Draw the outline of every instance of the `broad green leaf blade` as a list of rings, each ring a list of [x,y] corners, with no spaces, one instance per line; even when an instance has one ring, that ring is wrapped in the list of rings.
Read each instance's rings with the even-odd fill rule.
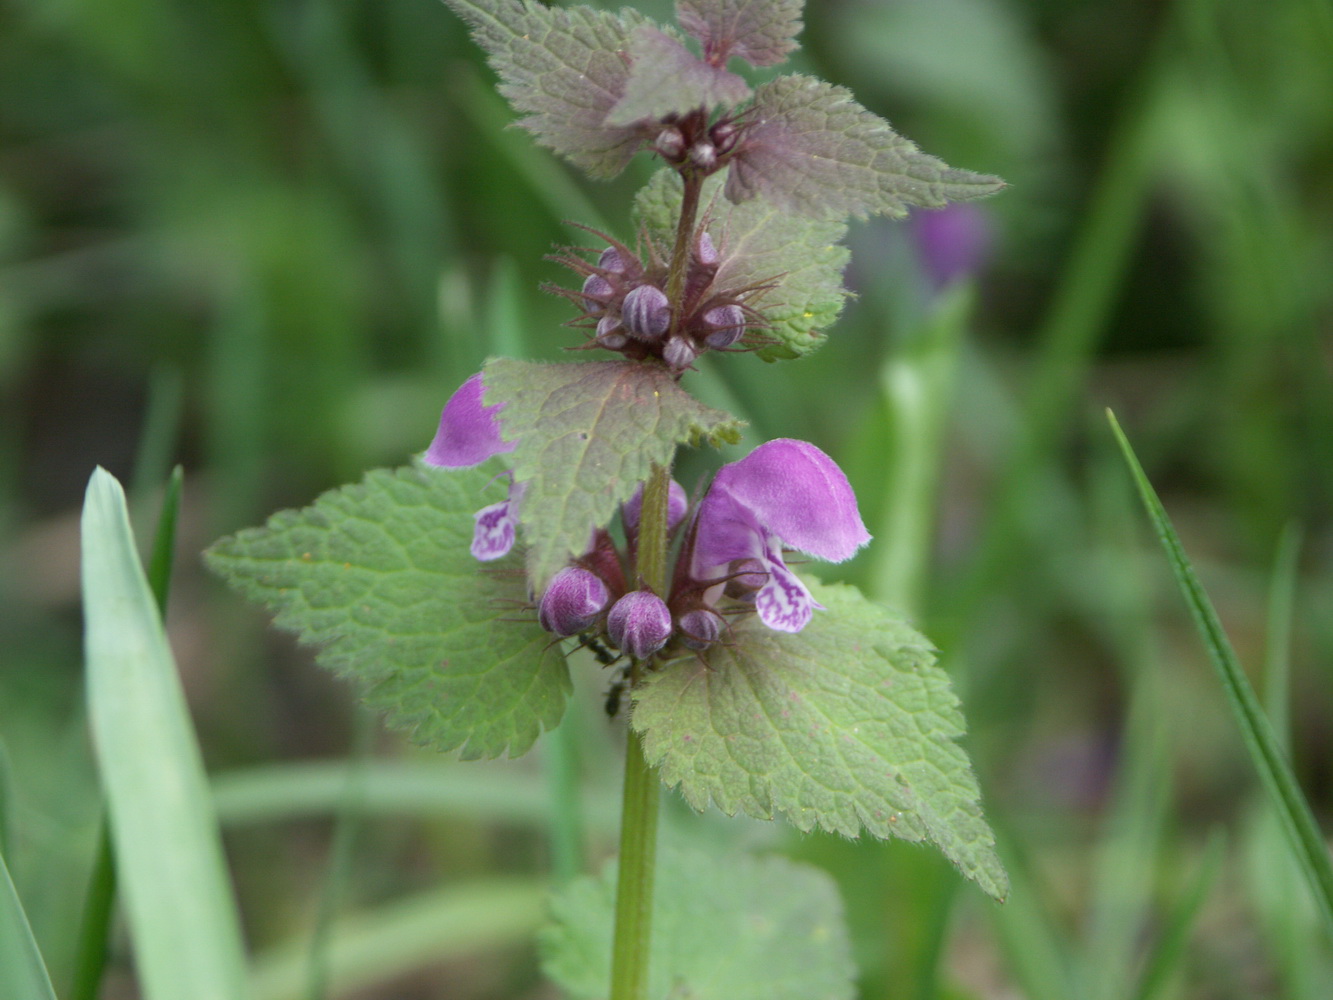
[[[706,661],[683,659],[662,664],[636,695],[632,723],[644,735],[646,756],[697,810],[711,801],[729,815],[740,812],[763,819],[781,811],[802,832],[817,827],[854,837],[863,829],[875,836],[931,841],[965,874],[998,900],[1007,894],[1007,878],[994,849],[994,837],[981,815],[979,790],[964,751],[954,742],[965,730],[957,699],[926,638],[848,586],[815,586],[811,592],[826,606],[801,633],[770,631],[751,616],[734,627],[731,641],[710,649]]]
[[[822,871],[779,857],[721,856],[699,852],[665,851],[660,856],[652,920],[653,938],[649,970],[649,997],[697,1000],[850,1000],[854,995],[854,970],[840,902],[833,881]],[[545,972],[575,1000],[602,1000],[608,993],[616,872],[611,862],[597,878],[586,876],[562,888],[552,903],[553,923],[542,932],[540,942]]]
[[[1290,847],[1324,916],[1328,930],[1333,934],[1333,869],[1326,844],[1277,737],[1223,629],[1214,608],[1191,565],[1163,507],[1113,414],[1108,411],[1108,420],[1125,457],[1145,507],[1224,690],[1252,760],[1279,816]]]
[[[669,466],[678,444],[735,442],[741,425],[727,413],[705,407],[683,390],[665,366],[633,361],[556,364],[500,359],[489,362],[483,370],[486,404],[505,403],[501,419],[503,437],[518,444],[509,456],[516,483],[526,486],[519,513],[528,550],[528,571],[535,591],[572,558],[586,553],[592,531],[609,523],[621,503],[628,500],[656,465]]]
[[[735,205],[721,198],[722,176],[717,174],[706,182],[703,198],[708,207],[708,230],[719,250],[719,268],[712,287],[721,291],[762,285],[771,286],[748,300],[748,305],[760,314],[768,327],[747,333],[746,343],[765,345],[756,352],[765,360],[794,358],[811,352],[825,340],[822,332],[836,320],[848,294],[841,279],[850,253],[840,244],[848,229],[843,221],[823,221],[793,215],[766,198],[757,198]],[[635,210],[638,220],[660,244],[671,244],[682,199],[681,181],[674,171],[663,168],[637,196]]]
[[[677,0],[677,15],[682,28],[701,43],[706,56],[716,56],[723,65],[729,56],[739,57],[758,67],[775,65],[785,60],[788,54],[798,47],[795,37],[803,27],[800,19],[804,0]]]
[[[367,702],[416,740],[472,758],[520,755],[561,718],[571,685],[564,659],[527,607],[521,571],[512,556],[498,563],[481,565],[470,555],[474,511],[489,502],[483,492],[494,477],[494,469],[443,470],[414,466],[370,472],[361,483],[330,491],[304,510],[278,512],[262,528],[248,529],[218,542],[206,554],[208,564],[241,593],[275,612],[275,623],[320,649],[317,660],[326,667],[357,682]]]
[[[894,131],[889,124],[857,103],[848,90],[808,77],[788,74],[758,87],[749,113],[756,123],[747,130],[728,172],[726,196],[736,203],[761,195],[799,213],[830,220],[881,214],[901,218],[910,206],[938,208],[950,201],[968,200],[995,193],[1005,185],[998,178],[952,168],[939,159],[921,152],[914,143]]]
[[[698,58],[676,39],[646,24],[635,31],[630,48],[631,72],[624,95],[611,110],[605,121],[608,126],[630,126],[639,121],[658,121],[672,115],[683,115],[697,108],[712,109],[719,106],[733,107],[747,100],[752,92],[743,78]]]
[[[2,853],[0,853],[0,995],[9,1000],[55,1000],[54,990],[22,905],[11,879]]]
[[[617,15],[580,5],[567,8],[547,7],[530,0],[445,0],[472,28],[474,40],[488,53],[490,64],[500,78],[500,91],[516,110],[528,115],[518,123],[533,132],[538,140],[594,177],[609,177],[619,173],[651,134],[646,135],[637,127],[607,125],[607,116],[624,95],[631,74],[625,55],[634,30],[647,22],[628,8]]]
[[[136,554],[121,487],[110,474],[99,468],[89,481],[82,521],[82,571],[89,714],[98,764],[107,798],[122,894],[145,998],[152,1000],[237,1000],[247,995],[243,946],[202,762],[175,666],[153,597]]]

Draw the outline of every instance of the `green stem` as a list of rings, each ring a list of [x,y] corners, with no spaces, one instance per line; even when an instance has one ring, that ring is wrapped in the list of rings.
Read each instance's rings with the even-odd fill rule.
[[[612,959],[610,1000],[647,1000],[656,852],[661,778],[645,757],[641,737],[631,724],[628,729]],[[668,523],[670,464],[654,466],[644,489],[635,567],[638,585],[664,597],[670,582],[668,560]],[[680,315],[693,233],[701,197],[702,178],[686,171],[683,175],[682,206],[665,290],[673,308],[672,334]],[[632,663],[628,678],[631,689],[638,686],[652,661]]]

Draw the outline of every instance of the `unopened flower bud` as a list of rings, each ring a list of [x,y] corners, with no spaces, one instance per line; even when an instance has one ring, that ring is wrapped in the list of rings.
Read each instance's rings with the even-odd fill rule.
[[[619,350],[627,345],[629,338],[622,328],[618,318],[607,315],[598,320],[596,338],[601,346],[611,350]]]
[[[671,318],[669,302],[663,290],[649,284],[634,287],[624,298],[621,310],[623,324],[630,335],[642,340],[656,340],[669,329]]]
[[[697,241],[695,255],[698,262],[704,265],[715,265],[718,261],[718,253],[708,231],[701,231]]]
[[[684,614],[680,619],[679,628],[681,638],[685,645],[692,649],[699,650],[705,649],[717,640],[723,630],[723,622],[720,616],[711,610],[700,608]]]
[[[723,120],[714,125],[710,131],[709,136],[719,153],[724,153],[728,151],[734,146],[738,130],[735,122]]]
[[[664,601],[651,591],[642,590],[629,593],[620,598],[612,608],[607,619],[607,631],[613,643],[633,658],[643,660],[649,658],[667,642],[672,632],[672,617]]]
[[[611,596],[601,578],[581,567],[569,566],[555,574],[538,604],[538,619],[543,628],[560,636],[574,635],[588,628],[604,610]]]
[[[704,170],[710,170],[716,165],[717,157],[717,150],[711,142],[697,142],[689,149],[689,160],[697,167]]]
[[[685,517],[689,509],[689,499],[683,487],[672,478],[669,482],[668,497],[668,531],[674,530]],[[642,510],[644,486],[641,484],[632,496],[622,507],[622,521],[627,533],[632,534],[637,532]]]
[[[585,280],[582,290],[583,298],[582,303],[586,313],[597,314],[603,311],[607,302],[613,293],[613,288],[607,280],[599,275],[593,274]]]
[[[673,370],[680,371],[690,366],[697,356],[698,352],[688,337],[678,335],[669,339],[663,350],[663,358]]]
[[[674,127],[668,127],[661,131],[654,143],[655,150],[667,160],[679,160],[684,149],[684,138],[680,130]]]
[[[745,315],[740,306],[733,304],[711,308],[702,317],[705,324],[712,329],[703,337],[708,347],[718,349],[729,347],[742,337],[745,330]]]
[[[597,266],[603,270],[611,273],[622,274],[627,270],[628,263],[618,249],[614,247],[609,247],[600,254]]]

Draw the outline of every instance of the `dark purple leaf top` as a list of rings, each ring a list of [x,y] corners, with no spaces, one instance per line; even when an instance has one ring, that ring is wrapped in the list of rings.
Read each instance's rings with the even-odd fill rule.
[[[732,55],[741,58],[758,67],[771,66],[784,61],[789,53],[798,47],[795,38],[803,26],[800,17],[805,0],[676,0],[677,17],[683,29],[700,42],[707,60],[723,66]]]

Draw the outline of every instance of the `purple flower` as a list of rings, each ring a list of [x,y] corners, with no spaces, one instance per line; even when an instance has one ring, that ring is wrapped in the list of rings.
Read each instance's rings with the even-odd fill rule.
[[[665,602],[649,590],[638,590],[624,595],[615,603],[607,617],[607,632],[614,644],[635,659],[645,660],[663,647],[671,635],[673,626],[671,614]]]
[[[982,207],[967,203],[951,203],[942,209],[912,212],[911,225],[923,269],[936,289],[943,288],[957,280],[971,276],[981,270],[988,258],[994,241],[990,217]]]
[[[669,483],[668,500],[668,531],[673,530],[684,518],[688,512],[689,500],[683,487],[672,478]],[[622,505],[622,521],[627,533],[636,535],[642,509],[644,485],[640,484],[631,498]]]
[[[798,632],[808,623],[815,608],[823,608],[785,564],[782,551],[788,547],[835,563],[851,557],[870,537],[860,517],[854,494],[844,474],[824,452],[809,443],[788,439],[778,439],[759,446],[744,459],[721,468],[700,505],[695,524],[691,574],[698,581],[728,577],[735,563],[754,582],[763,581],[755,595],[755,605],[763,624],[780,631]]]
[[[437,467],[458,468],[474,466],[496,455],[512,451],[517,444],[502,439],[498,414],[505,404],[484,405],[482,375],[478,373],[466,380],[445,405],[435,437],[423,457],[426,463]],[[479,561],[490,561],[501,558],[511,550],[515,542],[517,523],[516,509],[522,495],[522,487],[511,482],[507,499],[488,506],[474,514],[475,526],[471,552]]]
[[[561,636],[569,636],[584,631],[593,623],[609,603],[610,595],[605,583],[589,570],[576,566],[569,566],[556,573],[540,599],[538,606],[538,618],[542,628]]]

